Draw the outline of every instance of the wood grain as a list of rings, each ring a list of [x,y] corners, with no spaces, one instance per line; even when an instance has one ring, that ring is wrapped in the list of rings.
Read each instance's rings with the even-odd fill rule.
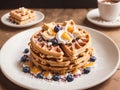
[[[0,22],[0,47],[2,47],[2,46],[8,39],[14,35],[27,29],[39,26],[43,23],[46,22],[56,21],[57,22],[62,22],[66,20],[72,19],[78,24],[90,27],[102,32],[107,35],[115,41],[119,48],[120,50],[120,27],[116,28],[105,28],[97,26],[91,23],[87,20],[86,19],[86,15],[89,10],[92,10],[90,9],[35,9],[38,10],[44,13],[45,15],[45,19],[43,21],[36,25],[32,26],[28,28],[24,28],[20,29],[8,27],[4,25]],[[86,90],[120,90],[120,67],[119,67],[114,75],[109,79],[101,84],[98,85],[89,89]],[[16,85],[10,81],[5,77],[1,71],[0,72],[0,90],[27,90],[23,88]],[[7,12],[11,10],[0,10],[0,17]]]

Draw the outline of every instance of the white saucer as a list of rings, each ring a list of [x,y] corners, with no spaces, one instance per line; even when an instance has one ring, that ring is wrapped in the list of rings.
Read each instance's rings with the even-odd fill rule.
[[[36,15],[36,19],[26,24],[22,25],[18,25],[9,21],[8,19],[9,15],[9,13],[4,14],[1,18],[1,22],[6,25],[11,27],[20,28],[28,27],[36,24],[42,21],[44,18],[45,17],[44,14],[38,11],[35,11]]]
[[[0,54],[0,62],[1,70],[7,78],[16,84],[21,86],[22,87],[32,90],[81,90],[89,88],[99,84],[111,77],[114,73],[118,67],[119,63],[119,50],[115,43],[109,38],[105,35],[100,32],[93,29],[86,27],[82,27],[86,30],[91,34],[92,38],[92,46],[94,47],[95,51],[95,55],[97,58],[95,67],[93,68],[92,69],[90,73],[85,75],[81,75],[81,77],[77,78],[72,82],[62,82],[48,81],[35,78],[30,75],[23,72],[22,71],[19,65],[20,59],[23,54],[23,50],[28,47],[29,48],[28,44],[32,35],[39,30],[41,30],[41,27],[36,27],[38,28],[34,28],[27,30],[26,30],[16,35],[11,38],[5,43],[1,49]]]
[[[87,15],[87,18],[90,22],[99,26],[106,27],[119,27],[120,25],[120,16],[115,20],[110,22],[102,20],[100,17],[98,9],[94,9],[90,11],[89,11]]]

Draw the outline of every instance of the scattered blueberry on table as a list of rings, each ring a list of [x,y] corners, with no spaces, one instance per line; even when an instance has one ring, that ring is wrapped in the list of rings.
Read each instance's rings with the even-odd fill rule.
[[[90,69],[92,68],[88,67],[86,68],[85,68],[83,73],[86,74],[88,74],[91,70]]]
[[[90,59],[91,62],[95,62],[96,61],[96,57],[95,56],[91,56]]]
[[[72,82],[74,79],[73,75],[69,74],[66,79],[68,82]]]
[[[53,75],[52,79],[55,81],[59,81],[60,77],[58,74],[54,74],[56,75]]]
[[[38,73],[36,77],[42,79],[43,79],[43,74],[42,73]]]
[[[28,73],[30,73],[30,68],[28,66],[24,66],[26,67],[23,67],[23,72]]]
[[[23,55],[21,58],[21,62],[26,62],[28,59],[28,55]]]
[[[28,53],[29,51],[29,49],[27,47],[24,51],[24,53]]]

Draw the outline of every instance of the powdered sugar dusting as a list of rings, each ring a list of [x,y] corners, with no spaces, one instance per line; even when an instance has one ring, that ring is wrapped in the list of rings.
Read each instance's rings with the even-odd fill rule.
[[[95,21],[102,24],[109,25],[116,25],[120,24],[120,16],[115,19],[116,20],[110,21],[106,21],[100,18],[102,17],[99,16],[97,16],[91,19],[95,19],[93,20]]]
[[[120,24],[120,15],[116,20],[110,21],[106,21],[102,19],[99,17],[95,18],[96,20],[97,21],[101,23],[108,24]]]

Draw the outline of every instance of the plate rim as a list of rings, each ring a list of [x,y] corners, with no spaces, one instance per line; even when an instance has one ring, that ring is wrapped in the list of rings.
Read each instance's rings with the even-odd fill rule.
[[[86,17],[88,20],[89,21],[94,24],[98,26],[105,27],[109,28],[120,27],[120,24],[109,24],[111,25],[107,24],[103,23],[103,24],[96,21],[90,18],[89,15],[93,12],[94,12],[98,13],[99,16],[99,9],[97,8],[96,8],[91,10],[87,13]]]
[[[97,85],[105,81],[113,75],[118,67],[120,63],[120,54],[118,45],[109,37],[103,33],[99,31],[98,31],[95,29],[84,26],[78,25],[84,28],[87,28],[92,30],[90,31],[94,31],[98,33],[103,35],[112,42],[115,46],[118,54],[118,58],[117,63],[113,70],[112,69],[111,73],[108,73],[110,74],[106,76],[108,77],[101,79],[102,80],[93,85],[88,87],[82,88],[79,89],[87,89]],[[29,89],[36,89],[31,87],[30,87],[15,81],[16,80],[10,79],[12,78],[8,76],[10,75],[7,75],[6,71],[5,73],[3,68],[0,62],[0,66],[2,72],[7,78],[9,80],[15,84],[22,87]],[[28,29],[19,33],[18,33],[14,35],[6,41],[3,45],[0,50],[0,57],[1,59],[2,48],[5,47],[3,46],[7,44],[7,41],[8,43],[10,39],[13,38],[18,35],[22,33],[24,33],[30,31],[32,29],[37,29],[38,28],[39,31],[39,28],[42,28],[40,27],[33,27],[35,28]],[[2,60],[0,60],[1,63]],[[88,31],[89,31],[89,30],[88,29]]]
[[[43,17],[41,18],[32,24],[28,25],[30,24],[21,25],[11,24],[6,23],[4,20],[5,16],[9,14],[11,12],[8,12],[2,15],[1,18],[1,22],[5,25],[9,27],[18,28],[24,28],[32,26],[39,23],[43,20],[44,20],[45,16],[41,11],[35,10],[34,9],[35,13],[38,13]]]

